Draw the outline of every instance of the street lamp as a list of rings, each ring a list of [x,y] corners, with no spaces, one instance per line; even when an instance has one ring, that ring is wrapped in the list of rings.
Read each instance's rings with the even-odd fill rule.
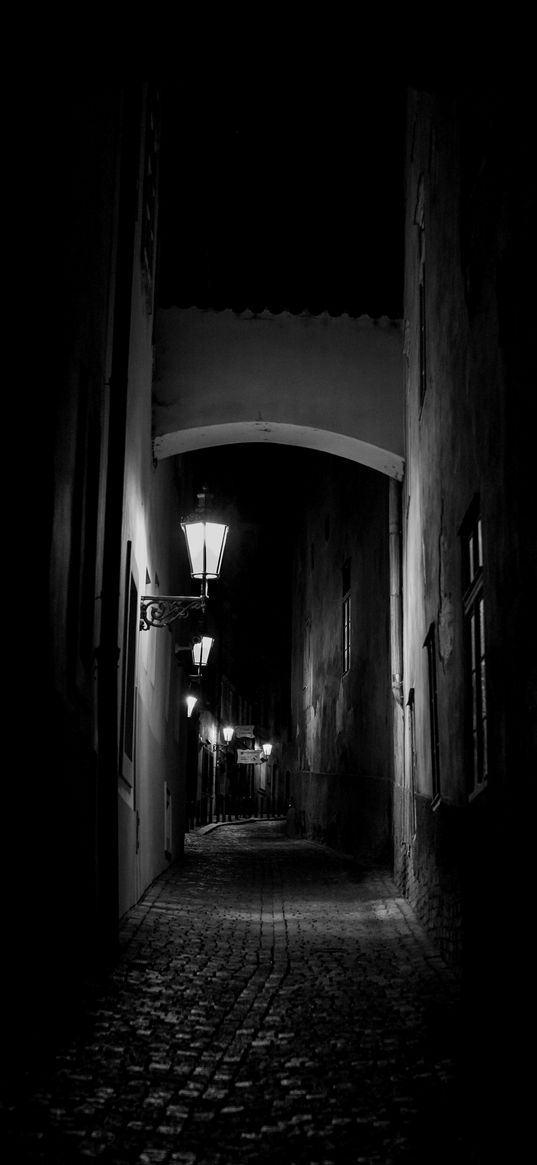
[[[202,581],[202,595],[207,596],[207,580],[218,579],[219,575],[229,527],[225,524],[217,521],[210,515],[210,495],[204,490],[197,495],[198,501],[196,513],[188,519],[183,521],[181,525],[186,538],[192,577]]]
[[[223,731],[224,741],[228,744],[230,743],[234,734],[234,728],[231,726],[224,726]]]
[[[272,743],[265,743],[262,747],[263,754],[265,759],[267,759],[270,757],[272,750]]]
[[[208,581],[219,577],[228,530],[228,525],[212,518],[210,511],[210,496],[204,488],[197,496],[197,507],[195,513],[180,523],[186,540],[192,577],[201,580],[201,592],[199,596],[154,596],[144,595],[140,602],[140,630],[147,630],[151,627],[165,627],[178,618],[186,618],[192,610],[205,610],[208,597]]]
[[[198,699],[197,697],[190,693],[186,695],[187,713],[187,717],[190,718]]]
[[[209,655],[214,642],[214,638],[204,635],[202,636],[198,635],[194,637],[189,645],[176,645],[174,649],[176,655],[184,651],[191,651],[193,664],[198,670],[198,675],[201,674],[201,668],[207,665]]]
[[[210,652],[214,642],[213,638],[204,635],[195,637],[192,644],[192,655],[194,665],[200,668],[206,666]]]

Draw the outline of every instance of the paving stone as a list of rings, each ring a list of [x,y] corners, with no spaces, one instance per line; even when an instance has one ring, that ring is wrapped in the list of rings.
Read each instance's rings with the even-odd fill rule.
[[[121,955],[107,981],[96,987],[81,1027],[27,1070],[2,1103],[13,1150],[9,1161],[45,1165],[95,1158],[109,1165],[243,1165],[281,1160],[298,1165],[336,1165],[340,1162],[392,1165],[477,1165],[479,1158],[466,1128],[456,1036],[461,990],[456,974],[445,966],[385,870],[360,870],[350,860],[303,839],[286,839],[281,822],[256,821],[187,834],[184,860],[165,871],[121,923]]]

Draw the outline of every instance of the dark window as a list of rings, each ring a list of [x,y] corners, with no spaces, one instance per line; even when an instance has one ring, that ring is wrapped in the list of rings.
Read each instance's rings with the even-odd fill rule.
[[[135,721],[136,709],[136,658],[140,615],[137,576],[132,551],[132,545],[130,541],[127,545],[125,584],[124,638],[123,661],[123,693],[121,727],[122,750],[121,763],[121,774],[130,786],[134,785]]]
[[[406,812],[406,827],[404,831],[404,836],[408,838],[414,837],[416,830],[415,792],[416,770],[416,742],[415,719],[415,689],[412,687],[409,692],[407,703],[408,711],[410,762],[409,785],[407,793]]]
[[[438,802],[440,795],[439,748],[438,717],[437,688],[436,656],[435,624],[430,626],[424,645],[427,651],[428,667],[429,726],[431,749],[432,785],[433,804]]]
[[[468,736],[470,741],[469,792],[471,796],[478,792],[486,785],[488,773],[488,747],[486,678],[485,612],[483,582],[483,545],[482,524],[479,503],[475,500],[461,528],[465,656],[467,688]]]
[[[138,613],[137,590],[134,579],[131,574],[130,583],[128,625],[126,668],[125,730],[124,737],[124,750],[132,763],[134,747],[134,702],[135,680],[136,639],[138,631]]]

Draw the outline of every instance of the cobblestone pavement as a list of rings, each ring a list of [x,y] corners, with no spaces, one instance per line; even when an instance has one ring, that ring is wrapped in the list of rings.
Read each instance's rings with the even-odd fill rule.
[[[283,821],[231,824],[186,835],[184,860],[161,876],[122,922],[120,961],[91,1000],[85,1022],[39,1068],[29,1072],[3,1104],[11,1139],[6,1164],[68,1163],[95,1159],[108,1165],[208,1165],[282,1161],[320,1165],[343,1162],[374,1165],[476,1162],[463,1125],[457,1065],[458,982],[435,952],[387,873],[362,870],[349,860],[302,839],[286,839]]]

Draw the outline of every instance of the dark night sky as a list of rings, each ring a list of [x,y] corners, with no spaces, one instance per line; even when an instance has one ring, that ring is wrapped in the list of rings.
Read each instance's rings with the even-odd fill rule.
[[[301,312],[400,316],[402,311],[403,137],[406,85],[381,71],[375,76],[337,80],[274,79],[268,89],[261,78],[245,87],[242,78],[219,84],[166,83],[163,92],[164,124],[161,155],[160,300],[163,305]]]
[[[304,77],[263,79],[226,79],[225,83],[167,83],[163,90],[159,275],[159,300],[165,306],[262,311],[262,310],[401,317],[402,309],[403,249],[403,158],[406,86],[381,74],[374,78],[305,83]],[[238,648],[259,674],[267,675],[274,666],[282,683],[287,674],[286,651],[289,611],[289,567],[294,534],[296,481],[322,469],[322,455],[275,445],[246,445],[210,449],[189,455],[200,486],[204,480],[215,493],[215,501],[234,511],[221,590],[223,596],[233,586],[241,615],[235,630]]]
[[[367,44],[351,70],[284,73],[275,68],[268,84],[266,73],[214,75],[207,70],[190,71],[182,81],[166,81],[163,87],[159,272],[160,305],[243,311],[279,311],[401,317],[403,313],[404,136],[407,86],[453,90],[465,83],[454,68],[440,77],[436,71],[394,70],[392,62],[364,64]],[[281,675],[286,629],[288,570],[293,539],[295,482],[322,471],[322,455],[275,445],[223,447],[191,454],[199,484],[206,480],[218,500],[234,505],[242,520],[230,534],[228,575],[232,564],[232,548],[245,520],[258,525],[260,545],[258,557],[244,540],[236,559],[243,564],[239,635],[247,653],[263,672],[272,662]]]
[[[513,54],[503,31],[498,52],[493,24],[479,31],[477,49],[457,28],[443,30],[442,45],[427,53],[416,44],[411,54],[386,16],[381,23],[391,24],[373,36],[360,24],[361,36],[346,35],[343,25],[333,49],[319,27],[317,52],[309,56],[303,43],[293,57],[282,52],[251,56],[223,54],[219,69],[199,55],[162,81],[164,119],[161,151],[160,300],[163,305],[301,312],[401,317],[403,308],[403,219],[405,110],[408,87],[453,94],[510,85],[524,75],[523,45]]]

